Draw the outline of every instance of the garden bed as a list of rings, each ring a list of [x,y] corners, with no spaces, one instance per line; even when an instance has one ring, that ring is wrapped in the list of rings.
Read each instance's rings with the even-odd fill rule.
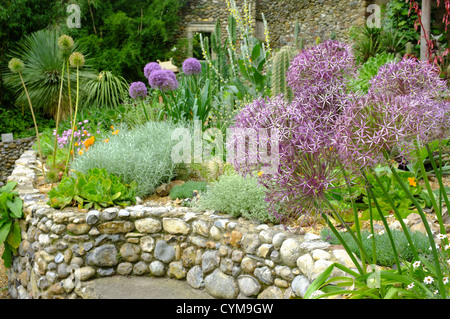
[[[116,274],[126,276],[164,276],[177,280],[185,280],[194,288],[203,289],[212,296],[218,298],[301,298],[311,282],[327,267],[337,260],[352,268],[351,261],[345,251],[324,241],[317,235],[309,233],[299,234],[280,225],[270,226],[266,224],[215,212],[195,212],[186,207],[167,205],[161,206],[149,201],[128,207],[113,207],[100,210],[79,210],[75,208],[55,209],[48,206],[39,191],[28,189],[27,194],[20,194],[24,201],[24,219],[20,222],[23,240],[13,261],[9,276],[9,292],[12,298],[83,298],[83,281]],[[36,161],[34,152],[28,151],[22,157],[22,161],[16,172],[22,171]],[[9,180],[25,180],[13,173]]]

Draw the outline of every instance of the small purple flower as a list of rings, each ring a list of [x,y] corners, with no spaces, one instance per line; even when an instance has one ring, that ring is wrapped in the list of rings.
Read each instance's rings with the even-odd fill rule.
[[[129,92],[130,96],[134,99],[144,99],[147,94],[147,89],[146,85],[142,82],[138,81],[138,82],[132,82],[129,88]]]
[[[147,64],[146,64],[144,68],[144,74],[147,79],[148,79],[151,73],[156,70],[161,70],[161,69],[160,65],[156,62],[151,62]]]
[[[153,90],[154,89],[158,89],[162,91],[170,91],[174,90],[178,88],[178,82],[175,74],[172,70],[156,70],[151,73],[149,77],[149,83]]]
[[[199,61],[195,58],[189,58],[184,61],[182,66],[183,70],[183,71],[186,75],[199,74],[201,73],[201,65]]]

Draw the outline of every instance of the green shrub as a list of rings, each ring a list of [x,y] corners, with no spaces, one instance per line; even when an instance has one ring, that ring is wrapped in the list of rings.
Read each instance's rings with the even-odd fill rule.
[[[373,77],[377,75],[380,67],[386,64],[395,60],[394,54],[381,53],[369,58],[364,64],[359,67],[358,72],[358,77],[350,80],[348,84],[349,89],[354,92],[360,91],[363,93],[367,93],[370,87],[370,81]]]
[[[194,191],[202,192],[206,191],[206,183],[201,181],[188,181],[188,182],[173,187],[170,193],[170,197],[173,199],[179,199],[192,198],[194,193]]]
[[[76,157],[72,163],[71,168],[77,171],[86,172],[90,169],[97,168],[104,168],[108,173],[117,175],[126,183],[130,183],[135,180],[137,184],[136,194],[141,197],[152,194],[159,185],[169,182],[175,175],[175,171],[177,164],[172,161],[171,156],[172,148],[178,141],[171,141],[171,135],[174,129],[181,126],[181,124],[176,125],[170,122],[149,122],[141,126],[138,126],[132,130],[121,128],[116,135],[109,135],[107,143],[100,140],[95,143],[85,154]]]
[[[23,202],[18,193],[12,190],[17,186],[17,182],[8,182],[6,185],[0,188],[0,245],[4,243],[4,252],[2,256],[5,267],[9,268],[12,261],[12,254],[16,253],[21,241],[21,230],[17,219],[22,218],[23,216]]]
[[[259,184],[255,178],[242,176],[235,173],[233,174],[225,174],[219,177],[218,181],[213,183],[207,187],[206,193],[202,194],[198,203],[196,204],[199,209],[211,210],[215,210],[232,215],[234,217],[242,216],[249,219],[256,219],[263,222],[276,222],[276,218],[268,213],[267,208],[267,204],[265,201],[265,188]]]
[[[387,234],[385,233],[380,235],[380,233],[375,235],[376,259],[376,263],[382,266],[392,267],[395,263],[395,259],[391,245]],[[410,262],[414,257],[412,252],[409,246],[405,235],[402,231],[393,229],[391,230],[393,238],[395,242],[400,261],[401,260]],[[430,254],[430,245],[428,237],[422,233],[417,231],[415,232],[410,232],[411,238],[419,254],[425,257]],[[361,233],[363,248],[368,255],[369,263],[373,260],[372,247],[373,236],[370,236],[370,232],[366,230],[362,230]],[[361,258],[359,248],[349,233],[345,232],[340,232],[340,234],[349,247],[351,251]],[[321,237],[332,244],[340,245],[339,241],[328,227],[321,230]]]
[[[93,206],[97,209],[102,207],[115,206],[113,205],[127,206],[135,202],[135,193],[136,183],[132,182],[130,185],[121,183],[120,179],[113,174],[109,174],[103,169],[91,169],[85,174],[81,172],[75,172],[76,177],[70,176],[65,178],[55,187],[50,190],[48,194],[49,198],[49,203],[52,207],[61,208],[78,203],[79,208],[89,209]]]

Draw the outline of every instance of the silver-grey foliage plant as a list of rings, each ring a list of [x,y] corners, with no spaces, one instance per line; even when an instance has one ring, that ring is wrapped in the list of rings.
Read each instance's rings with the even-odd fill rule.
[[[171,140],[171,135],[173,130],[180,127],[180,123],[174,124],[170,122],[146,122],[148,123],[130,130],[121,127],[116,135],[107,136],[109,142],[99,140],[84,154],[75,158],[70,168],[76,171],[86,172],[90,169],[95,168],[105,168],[108,173],[118,175],[124,183],[130,183],[136,181],[138,185],[136,192],[136,196],[145,196],[153,193],[156,188],[163,183],[167,182],[174,177],[177,164],[172,161],[171,156],[171,152],[173,147],[176,142]]]

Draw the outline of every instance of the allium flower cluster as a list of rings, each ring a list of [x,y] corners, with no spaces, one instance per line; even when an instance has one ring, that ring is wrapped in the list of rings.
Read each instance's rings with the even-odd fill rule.
[[[333,148],[335,139],[332,126],[318,116],[319,112],[309,105],[305,99],[298,99],[290,103],[281,96],[270,99],[258,98],[243,109],[236,117],[236,124],[234,128],[234,134],[227,146],[232,147],[238,142],[245,141],[244,137],[250,135],[248,130],[255,132],[253,139],[257,141],[257,147],[252,149],[251,140],[245,144],[246,153],[240,153],[235,150],[234,165],[240,172],[246,174],[256,170],[260,170],[259,181],[270,190],[266,195],[270,210],[279,220],[283,220],[287,216],[297,216],[315,208],[315,203],[326,194],[335,178],[331,165],[337,154]],[[264,173],[264,160],[261,156],[261,148],[269,150],[274,137],[277,137],[278,151],[278,170],[273,174]],[[316,166],[324,157],[326,152],[328,160]],[[283,215],[278,212],[284,211]]]
[[[401,159],[408,158],[408,154],[414,148],[413,143],[418,139],[425,143],[435,139],[437,135],[434,129],[445,130],[443,121],[447,118],[440,103],[426,97],[414,97],[407,95],[402,96],[386,95],[385,96],[369,94],[368,95],[355,98],[343,111],[335,127],[338,144],[340,145],[341,157],[345,159],[348,164],[354,164],[360,167],[371,166],[384,162],[383,151],[398,153]]]
[[[8,66],[11,71],[11,72],[16,73],[22,72],[24,70],[25,66],[22,60],[17,58],[13,58],[9,61]]]
[[[447,90],[446,80],[439,78],[439,69],[427,61],[420,61],[414,58],[404,59],[399,62],[392,62],[385,65],[380,68],[378,74],[370,81],[371,85],[369,89],[369,94],[396,95],[427,96],[434,97],[438,96],[440,92]]]
[[[178,82],[175,74],[172,70],[163,70],[156,70],[152,72],[151,73],[148,79],[149,81],[150,86],[154,89],[158,89],[162,91],[170,91],[174,90],[178,88]]]
[[[161,70],[159,63],[155,62],[151,62],[147,64],[146,64],[144,68],[144,76],[148,79],[151,73],[156,70]]]
[[[129,91],[130,96],[134,99],[136,100],[139,99],[144,99],[147,94],[147,87],[143,82],[137,81],[139,82],[134,82],[130,84]]]
[[[58,40],[57,44],[59,48],[65,52],[69,52],[74,46],[74,42],[73,38],[67,35],[63,35],[59,37]]]
[[[450,103],[433,99],[447,86],[430,65],[412,60],[406,60],[383,67],[372,81],[371,91],[365,96],[346,94],[346,82],[355,72],[354,58],[350,49],[347,45],[332,40],[306,49],[293,59],[287,74],[287,82],[296,96],[290,104],[281,95],[270,99],[258,99],[247,105],[236,117],[235,128],[240,128],[245,135],[245,128],[257,132],[262,129],[272,129],[277,131],[279,157],[278,170],[273,174],[265,174],[261,168],[264,163],[255,148],[235,158],[235,167],[243,173],[258,172],[258,180],[268,189],[266,199],[273,214],[281,219],[287,216],[297,216],[322,207],[321,203],[336,181],[336,172],[343,165],[356,173],[365,168],[384,161],[383,151],[395,153],[407,158],[416,139],[425,143],[436,139],[450,136]],[[257,140],[258,147],[264,147],[271,141],[267,134]],[[242,136],[236,135],[231,141],[242,140]],[[244,147],[252,146],[247,139]]]
[[[184,61],[182,66],[183,72],[187,75],[200,74],[201,72],[201,65],[199,61],[195,58],[189,58]]]
[[[354,75],[356,72],[355,60],[349,45],[333,40],[329,40],[325,42],[305,49],[293,59],[286,75],[286,82],[296,95],[302,94],[306,90],[310,94],[321,95],[338,94],[345,89],[347,78]]]
[[[84,65],[85,64],[85,60],[84,55],[78,52],[75,52],[70,55],[69,60],[70,65],[75,68],[82,68]]]

